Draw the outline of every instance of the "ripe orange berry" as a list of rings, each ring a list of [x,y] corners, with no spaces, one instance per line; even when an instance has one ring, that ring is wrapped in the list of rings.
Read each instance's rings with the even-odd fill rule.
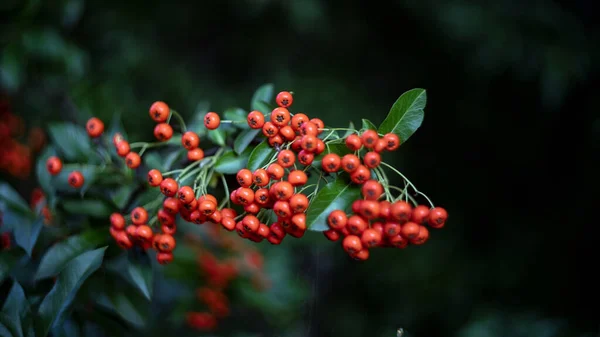
[[[336,230],[340,230],[346,226],[348,219],[346,213],[341,210],[334,210],[328,215],[327,222],[330,228]]]
[[[209,112],[205,115],[204,120],[204,125],[205,125],[207,129],[212,130],[217,129],[220,125],[220,117],[217,113],[213,112]]]
[[[389,151],[393,151],[397,149],[400,145],[401,142],[399,138],[396,134],[392,133],[389,133],[385,135],[384,134],[383,139],[387,142],[386,149]]]
[[[357,235],[361,235],[364,230],[368,227],[368,225],[367,221],[362,217],[357,215],[353,215],[348,218],[347,222],[346,227],[351,234]]]
[[[282,137],[278,134],[268,138],[268,142],[271,147],[273,147],[277,148],[281,147],[284,141]]]
[[[356,253],[351,255],[354,259],[360,261],[364,261],[368,259],[370,255],[370,253],[368,249],[367,248],[363,248],[363,249]]]
[[[321,119],[317,118],[313,118],[309,120],[317,126],[317,132],[318,134],[322,133],[322,132],[325,127],[324,123]]]
[[[230,208],[224,208],[220,210],[223,217],[229,217],[234,218],[237,216],[237,212],[234,209]]]
[[[318,139],[316,136],[310,135],[306,135],[302,137],[301,142],[301,147],[306,151],[311,152],[311,153],[316,151]]]
[[[157,101],[152,104],[149,110],[150,117],[157,123],[161,123],[166,122],[170,114],[170,109],[167,104],[161,101]]]
[[[153,169],[148,172],[148,174],[147,179],[149,184],[154,187],[159,186],[163,179],[162,175],[160,171],[156,169]]]
[[[125,227],[125,220],[123,216],[119,213],[112,213],[110,217],[110,219],[111,227],[116,229],[117,230],[123,230]]]
[[[267,172],[272,180],[279,180],[284,176],[285,172],[284,168],[279,164],[275,163],[271,163],[267,168]]]
[[[401,235],[406,238],[410,240],[416,238],[419,234],[420,229],[420,225],[417,224],[413,222],[406,222],[406,223],[402,225],[401,231]]]
[[[162,234],[160,238],[158,245],[160,250],[163,252],[171,252],[176,246],[176,242],[174,238],[170,235],[166,234]]]
[[[340,169],[341,165],[341,161],[340,156],[334,153],[329,153],[323,157],[321,164],[322,168],[325,172],[332,173],[336,172]]]
[[[384,226],[384,234],[389,237],[392,237],[397,235],[400,234],[401,230],[401,225],[397,223],[393,222],[386,222]]]
[[[361,203],[360,212],[361,216],[362,216],[366,219],[373,219],[378,217],[379,215],[379,204],[377,201],[369,200],[365,200]]]
[[[306,166],[311,165],[314,160],[314,154],[309,152],[305,150],[301,150],[298,154],[298,161],[302,164]]]
[[[254,194],[254,202],[262,206],[266,205],[270,200],[269,195],[269,190],[265,188],[261,188],[257,190],[256,190]]]
[[[197,148],[190,150],[187,152],[187,156],[189,161],[198,161],[203,159],[204,157],[204,151],[200,148]]]
[[[130,152],[125,158],[125,160],[126,164],[129,168],[134,169],[140,166],[141,162],[141,159],[138,153],[134,152]]]
[[[159,264],[164,265],[165,265],[173,261],[173,254],[169,252],[159,252],[156,256],[156,258]]]
[[[48,172],[52,175],[58,175],[61,171],[63,166],[62,162],[59,157],[54,156],[52,156],[47,159],[46,166]]]
[[[356,155],[352,154],[347,154],[342,157],[341,162],[341,168],[345,171],[349,173],[353,172],[361,165],[360,160]]]
[[[295,161],[295,155],[293,151],[289,150],[282,150],[278,153],[277,158],[277,163],[283,167],[288,168],[294,165]]]
[[[74,171],[70,173],[68,177],[68,181],[69,185],[75,188],[79,188],[83,186],[84,182],[84,177],[82,173],[78,171]]]
[[[181,203],[185,204],[189,204],[196,200],[195,198],[195,194],[193,190],[190,186],[182,186],[177,193],[177,197]]]
[[[252,185],[253,181],[253,176],[252,172],[248,169],[244,168],[244,169],[239,170],[236,175],[236,179],[238,183],[241,187],[249,187]]]
[[[177,231],[177,227],[176,223],[173,222],[173,223],[161,225],[161,229],[164,234],[174,235],[176,232]]]
[[[379,204],[380,212],[380,218],[385,219],[390,219],[391,209],[391,204],[390,202],[386,200],[382,200]]]
[[[374,168],[378,167],[381,161],[381,157],[379,153],[373,151],[365,154],[363,158],[364,165],[369,168]]]
[[[330,229],[323,232],[326,238],[331,241],[336,241],[340,239],[340,234],[336,231],[332,229]]]
[[[132,242],[127,234],[123,231],[119,231],[115,236],[115,240],[119,246],[123,249],[129,249],[133,246],[133,242]]]
[[[443,228],[448,217],[448,213],[447,212],[444,208],[440,207],[436,207],[432,209],[431,209],[428,217],[428,221],[429,225],[433,228]]]
[[[184,209],[191,212],[192,211],[196,210],[198,207],[198,201],[195,199],[191,199],[193,200],[189,203],[184,203],[181,201],[179,201],[181,207],[182,205]]]
[[[257,233],[258,235],[264,238],[268,238],[268,237],[270,233],[270,228],[265,224],[261,223],[258,228]]]
[[[373,145],[373,150],[379,153],[383,152],[387,147],[387,141],[384,139],[386,138],[379,138],[376,142],[374,146]]]
[[[137,207],[132,210],[131,215],[131,221],[136,225],[141,225],[146,223],[148,219],[148,214],[146,210],[142,207]]]
[[[268,172],[264,169],[258,169],[253,173],[252,178],[254,184],[261,187],[264,186],[268,185],[270,180],[269,177]]]
[[[371,171],[367,167],[363,165],[359,165],[356,170],[351,173],[350,177],[352,181],[353,182],[357,184],[362,184],[370,179],[371,179]]]
[[[163,209],[168,213],[174,216],[179,212],[180,208],[180,204],[179,200],[173,197],[167,197],[163,202]]]
[[[199,212],[205,216],[209,216],[213,214],[216,210],[217,206],[213,201],[209,200],[205,200],[199,203],[198,204],[198,208]]]
[[[263,114],[259,111],[254,110],[250,112],[247,117],[247,122],[251,129],[261,129],[265,123],[265,119]]]
[[[148,226],[143,224],[136,227],[134,237],[136,239],[143,242],[151,240],[153,236],[153,232],[151,228]]]
[[[350,235],[345,237],[342,243],[344,249],[348,254],[353,255],[357,253],[363,249],[362,243],[359,237],[355,235]]]
[[[324,152],[326,148],[325,142],[323,140],[319,139],[317,139],[317,145],[315,151],[314,150],[315,155],[318,155]]]
[[[412,212],[412,206],[406,202],[404,201],[397,201],[392,204],[390,211],[391,217],[397,221],[401,223],[407,222],[411,218]]]
[[[306,195],[300,193],[292,196],[288,201],[291,209],[293,213],[302,213],[306,211],[309,205],[309,201]]]
[[[277,126],[271,122],[265,122],[262,128],[262,132],[264,136],[269,137],[267,138],[273,137],[278,134],[279,130]]]
[[[379,136],[376,131],[372,130],[365,130],[361,136],[361,139],[363,146],[370,149],[374,147],[376,143],[379,138]]]
[[[270,117],[271,122],[277,126],[278,127],[282,127],[286,125],[290,122],[291,117],[289,112],[286,108],[282,107],[279,107],[272,110]]]
[[[260,225],[260,221],[259,220],[256,216],[252,215],[246,215],[242,220],[242,224],[244,232],[256,232],[258,229]]]
[[[126,157],[130,152],[130,146],[129,142],[125,141],[126,140],[122,140],[115,145],[115,146],[117,154],[121,157]]]
[[[307,115],[302,113],[297,113],[291,118],[291,122],[290,125],[294,131],[298,131],[303,123],[309,121],[309,119]]]
[[[278,93],[276,97],[276,102],[278,106],[286,108],[292,105],[293,101],[293,97],[291,93],[287,91],[283,91],[279,93]]]
[[[293,185],[286,181],[281,181],[279,182],[278,182],[273,185],[275,196],[277,200],[287,200],[293,195],[295,190],[294,189]]]
[[[305,172],[301,170],[293,170],[288,173],[287,181],[294,186],[301,186],[307,183],[308,178]]]
[[[361,237],[361,241],[365,247],[375,247],[379,245],[379,244],[382,240],[382,234],[377,230],[372,228],[368,228],[370,229],[367,229],[363,232]]]
[[[309,121],[302,123],[299,130],[301,135],[308,135],[317,136],[319,132],[318,130],[318,126],[314,123]]]
[[[188,150],[192,150],[198,147],[200,143],[200,139],[199,137],[195,132],[191,131],[186,131],[182,136],[181,142],[182,142],[183,147],[187,149]]]
[[[221,225],[227,230],[229,231],[233,231],[235,229],[236,223],[233,217],[222,217],[221,221]]]
[[[413,244],[417,245],[421,245],[424,244],[429,238],[429,233],[428,229],[424,226],[420,225],[419,228],[419,234],[415,237],[408,240]]]
[[[295,139],[296,138],[296,134],[293,128],[289,125],[285,125],[279,129],[279,135],[286,141],[291,141]]]
[[[87,122],[86,125],[86,129],[89,136],[95,138],[100,136],[104,131],[104,123],[99,119],[95,117],[91,117]]]
[[[254,201],[254,191],[251,189],[246,187],[242,187],[237,190],[236,195],[236,199],[239,205],[245,205]]]
[[[283,218],[287,218],[291,216],[292,215],[292,211],[288,202],[287,201],[279,200],[280,201],[276,201],[273,207],[273,212],[279,217]]]
[[[368,200],[377,200],[384,192],[383,186],[378,181],[374,180],[368,180],[363,184],[361,188],[361,192],[364,198]]]
[[[154,131],[154,135],[157,140],[162,141],[167,141],[171,138],[173,134],[173,130],[171,126],[169,124],[165,123],[160,123],[155,126]]]
[[[294,228],[294,229],[299,230],[303,233],[307,229],[306,222],[306,214],[304,213],[296,213],[291,217],[291,221]]]
[[[172,197],[176,194],[178,189],[178,185],[176,181],[171,178],[167,178],[162,181],[160,185],[160,189],[163,194],[168,197]]]
[[[428,219],[429,214],[430,210],[427,206],[423,205],[418,205],[413,209],[411,217],[411,221],[416,223],[420,225],[424,224]]]
[[[220,223],[222,219],[222,215],[220,211],[219,210],[215,210],[209,217],[209,218],[213,223],[218,224]]]

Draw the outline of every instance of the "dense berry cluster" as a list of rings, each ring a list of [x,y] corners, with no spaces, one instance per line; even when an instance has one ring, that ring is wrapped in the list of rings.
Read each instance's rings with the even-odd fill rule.
[[[0,97],[0,172],[5,172],[15,177],[22,179],[29,177],[31,170],[35,154],[39,152],[46,142],[46,136],[42,129],[38,127],[31,127],[25,139],[25,134],[26,128],[23,119],[18,116],[13,114],[8,100],[4,97]]]

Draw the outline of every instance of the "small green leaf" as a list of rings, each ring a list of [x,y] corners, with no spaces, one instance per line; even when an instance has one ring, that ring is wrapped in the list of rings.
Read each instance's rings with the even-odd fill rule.
[[[6,315],[14,325],[12,329],[16,336],[22,337],[24,336],[23,329],[23,321],[30,312],[30,305],[26,298],[24,290],[19,283],[15,281],[2,308],[2,314]]]
[[[352,202],[360,197],[360,188],[350,183],[342,176],[338,176],[336,180],[326,185],[320,189],[315,197],[311,202],[307,211],[307,226],[310,230],[317,231],[324,231],[329,229],[327,222],[327,218],[331,212],[338,209],[345,210],[350,206]]]
[[[114,290],[99,295],[97,302],[99,305],[107,309],[116,313],[128,322],[135,326],[140,327],[144,326],[145,322],[145,316],[140,312],[146,304],[141,301],[136,301],[139,303],[134,303],[131,298],[133,297],[132,294],[124,291]]]
[[[183,149],[179,149],[181,150],[171,152],[165,157],[163,167],[163,171],[167,171],[170,170],[174,163],[182,158],[187,154],[187,150]]]
[[[240,129],[248,129],[250,128],[247,122],[247,118],[248,112],[241,108],[228,108],[222,115],[226,118],[225,119],[233,121],[233,126],[234,126]]]
[[[101,218],[108,218],[112,212],[116,211],[110,204],[102,200],[96,199],[86,199],[80,200],[68,199],[61,202],[62,207],[68,212],[74,214],[87,215],[92,217]]]
[[[369,120],[367,119],[362,119],[362,128],[366,130],[373,130],[377,131],[377,127]]]
[[[117,111],[113,117],[112,120],[111,125],[108,131],[108,135],[112,138],[116,133],[120,133],[123,137],[125,139],[129,139],[122,122],[121,117],[121,112]]]
[[[36,333],[38,337],[45,337],[53,326],[61,325],[67,315],[66,314],[83,282],[101,266],[106,247],[86,252],[80,255],[69,262],[59,275],[57,280],[50,292],[45,297],[39,306]]]
[[[145,165],[150,169],[156,169],[162,172],[165,171],[164,166],[163,160],[159,154],[155,152],[150,152],[152,153],[148,153],[144,154],[143,159]]]
[[[123,209],[127,204],[133,193],[135,192],[136,186],[127,184],[128,185],[123,185],[117,188],[112,194],[112,200],[115,205],[118,209]]]
[[[202,101],[197,104],[194,114],[187,124],[187,129],[195,132],[202,138],[206,133],[206,129],[204,126],[204,116],[209,112],[210,106],[209,102],[206,101]]]
[[[412,89],[401,95],[393,105],[388,115],[380,126],[378,131],[380,134],[393,133],[399,136],[400,140],[404,143],[420,126],[424,118],[424,110],[427,100],[426,91],[423,89]]]
[[[269,163],[270,159],[274,156],[276,152],[274,148],[269,145],[268,141],[265,140],[256,146],[253,150],[248,159],[247,167],[250,171],[254,171],[264,166]]]
[[[274,108],[275,110],[275,106],[264,101],[259,101],[254,103],[254,106],[258,109],[253,109],[263,113],[265,115],[267,115],[271,113]]]
[[[232,151],[228,151],[223,154],[216,162],[214,167],[215,171],[224,174],[236,174],[240,170],[246,166],[249,157],[252,150],[248,147],[245,151],[238,155],[237,155]]]
[[[58,151],[63,155],[65,159],[75,161],[88,162],[91,157],[96,156],[92,150],[90,139],[85,130],[85,128],[69,123],[54,123],[49,125],[49,135],[53,142],[57,147]]]
[[[54,196],[56,190],[52,184],[52,177],[47,170],[46,163],[48,158],[57,154],[56,149],[52,146],[47,146],[44,150],[39,156],[37,160],[36,168],[36,172],[37,178],[41,188],[48,197],[51,198]]]
[[[153,277],[151,264],[149,258],[148,254],[144,254],[135,258],[130,258],[127,268],[129,276],[133,285],[150,301],[152,297],[153,287]]]
[[[341,138],[345,138],[354,133],[355,126],[353,122],[351,121],[350,120],[348,128]]]
[[[26,220],[19,224],[13,227],[15,239],[16,243],[26,251],[29,256],[30,256],[43,226],[44,217],[40,217],[35,220]]]
[[[260,129],[248,129],[239,133],[239,134],[234,141],[234,151],[239,154],[243,152],[256,137],[261,131]]]
[[[50,247],[42,259],[34,279],[38,280],[55,276],[59,274],[71,260],[87,251],[95,248],[106,241],[108,229],[102,227],[101,229],[89,230],[77,235],[70,236],[65,240],[57,243]]]
[[[262,111],[261,108],[264,109],[264,105],[258,104],[256,103],[261,102],[269,102],[273,99],[274,91],[274,85],[270,83],[263,85],[257,89],[253,95],[251,102],[251,106],[252,110],[256,110],[260,111],[264,113],[270,112],[271,110],[266,111]]]
[[[5,212],[9,210],[17,211],[21,213],[28,214],[32,214],[32,211],[27,203],[14,188],[7,183],[0,182],[0,211]]]
[[[225,146],[226,136],[225,132],[223,130],[219,129],[214,129],[216,130],[210,130],[208,133],[208,137],[211,141],[217,145],[221,146]]]

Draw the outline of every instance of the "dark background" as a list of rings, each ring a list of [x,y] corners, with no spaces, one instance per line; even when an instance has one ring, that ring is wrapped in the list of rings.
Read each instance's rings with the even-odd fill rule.
[[[42,125],[50,120],[85,121],[91,114],[107,119],[120,112],[131,139],[151,138],[151,122],[146,116],[148,105],[160,98],[189,117],[199,102],[208,100],[215,112],[230,106],[247,106],[254,89],[266,82],[274,83],[276,90],[294,90],[294,109],[322,118],[327,125],[345,126],[349,118],[356,123],[366,117],[379,124],[401,92],[417,87],[428,89],[426,116],[422,127],[398,152],[387,157],[437,204],[449,210],[450,218],[444,230],[435,231],[427,245],[405,250],[376,250],[365,264],[349,260],[338,246],[313,233],[300,245],[288,246],[297,259],[288,268],[309,283],[309,294],[298,310],[303,318],[284,331],[251,325],[252,317],[231,323],[249,327],[246,335],[333,336],[393,336],[400,326],[411,336],[596,336],[599,332],[597,260],[597,163],[600,140],[600,121],[598,113],[598,29],[593,23],[598,7],[594,1],[497,1],[493,2],[447,1],[297,1],[251,0],[198,2],[136,1],[9,1],[0,4],[1,56],[0,70],[3,89],[11,96],[15,113],[25,118],[28,126]]]

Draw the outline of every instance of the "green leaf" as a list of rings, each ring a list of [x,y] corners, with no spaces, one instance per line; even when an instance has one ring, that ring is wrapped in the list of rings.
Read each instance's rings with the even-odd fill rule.
[[[170,170],[174,163],[178,160],[187,155],[187,150],[186,150],[182,148],[182,149],[174,151],[170,153],[165,157],[164,161],[163,170],[161,171],[166,171]]]
[[[19,249],[12,249],[1,253],[0,255],[0,284],[9,276],[11,272],[17,261],[23,257],[23,251]]]
[[[48,158],[57,154],[56,149],[52,146],[47,146],[44,150],[39,156],[37,161],[36,168],[36,172],[37,178],[41,188],[47,196],[47,197],[52,198],[54,195],[56,190],[52,184],[52,177],[47,170],[46,163]]]
[[[83,127],[70,123],[52,123],[48,129],[50,138],[57,147],[58,151],[63,155],[65,159],[72,161],[88,162],[91,156],[95,156],[92,150],[90,139]]]
[[[264,109],[264,105],[257,102],[269,102],[273,99],[274,91],[274,85],[270,83],[261,86],[257,89],[253,95],[251,102],[251,106],[252,110],[256,110],[260,111],[264,113],[270,112],[272,110],[265,111],[260,109]]]
[[[252,172],[259,168],[264,166],[269,163],[270,160],[276,152],[274,148],[269,145],[268,141],[265,140],[255,147],[249,156],[248,161],[247,168]]]
[[[150,152],[152,153],[148,153],[144,154],[143,159],[145,165],[150,169],[156,169],[162,172],[165,171],[163,161],[164,161],[159,154],[155,152]]]
[[[307,211],[307,226],[310,230],[317,231],[323,231],[328,230],[327,219],[328,215],[335,209],[346,210],[354,200],[360,198],[360,188],[347,181],[343,176],[338,176],[334,181],[326,185],[320,189],[315,197],[311,202]]]
[[[256,137],[261,131],[260,129],[248,129],[239,133],[239,134],[234,141],[234,151],[239,154],[243,152],[250,144]]]
[[[424,110],[427,98],[425,89],[412,89],[401,95],[393,105],[388,115],[379,128],[378,132],[381,134],[390,133],[394,133],[399,136],[400,140],[404,143],[420,126],[424,118]]]
[[[70,261],[59,275],[57,280],[50,292],[46,296],[40,305],[38,311],[38,319],[36,332],[38,337],[42,337],[47,336],[52,326],[60,325],[64,320],[69,309],[79,289],[87,278],[101,266],[106,247],[86,252],[82,254]]]
[[[224,153],[216,162],[214,167],[215,171],[224,174],[236,174],[240,170],[245,167],[248,162],[248,159],[252,150],[248,147],[245,151],[238,155],[237,155],[231,150]]]
[[[234,126],[239,129],[250,129],[250,128],[247,122],[247,118],[248,112],[241,108],[230,108],[226,110],[222,115],[226,118],[225,119],[233,121],[233,126]]]
[[[362,119],[362,128],[366,130],[373,130],[377,131],[377,127],[369,120],[367,119]]]
[[[153,278],[152,267],[149,258],[148,254],[144,254],[133,259],[130,258],[127,268],[129,276],[133,285],[150,301],[152,297],[153,287]]]
[[[28,204],[12,186],[7,183],[0,182],[0,211],[4,212],[8,212],[10,210],[17,211],[24,214],[29,215],[33,214]]]
[[[51,246],[43,257],[35,276],[35,281],[58,275],[65,267],[72,260],[85,252],[95,248],[106,241],[108,229],[102,228],[100,229],[88,230],[80,234],[71,236],[66,239]]]
[[[132,185],[126,184],[128,185],[123,185],[117,188],[112,194],[112,200],[115,205],[118,209],[122,209],[126,206],[128,202],[135,190],[137,186],[136,185]]]
[[[146,321],[144,315],[139,311],[143,310],[143,306],[148,304],[138,301],[132,301],[133,294],[115,290],[99,294],[97,302],[99,305],[109,310],[114,312],[131,324],[137,327],[141,327],[145,325]]]
[[[92,217],[101,218],[108,218],[112,212],[116,211],[108,202],[98,199],[86,199],[80,200],[69,199],[65,200],[62,200],[61,204],[64,209],[68,212],[74,214],[87,215]]]
[[[57,176],[53,177],[51,182],[57,191],[68,192],[72,193],[77,191],[73,187],[68,184],[68,177],[71,172],[75,171],[79,171],[83,174],[84,178],[84,182],[83,186],[79,189],[79,193],[82,197],[88,189],[92,186],[98,177],[100,172],[100,168],[96,166],[92,165],[70,164],[64,164],[62,170]]]
[[[355,126],[353,122],[351,121],[350,120],[348,128],[341,138],[345,138],[354,133]]]
[[[222,130],[220,129],[216,129],[214,130],[210,130],[208,133],[208,138],[214,143],[220,146],[225,146],[226,137],[226,133]]]
[[[257,109],[253,109],[263,113],[265,115],[270,114],[275,107],[275,106],[266,102],[262,101],[257,101],[259,102],[255,102],[255,107],[259,108]]]
[[[30,305],[26,298],[24,290],[19,283],[15,280],[2,309],[2,313],[7,316],[14,325],[12,328],[15,335],[20,337],[24,336],[23,329],[23,321],[30,313]]]
[[[201,138],[205,135],[207,130],[204,126],[204,116],[209,112],[210,106],[209,102],[205,101],[202,101],[197,104],[194,114],[190,120],[187,124],[187,129],[196,132]]]
[[[112,120],[111,125],[108,131],[108,135],[112,138],[116,133],[120,133],[124,138],[125,139],[129,139],[124,127],[121,117],[122,113],[118,110],[113,117]]]
[[[17,245],[23,248],[27,253],[30,256],[43,226],[44,218],[40,216],[37,220],[26,220],[19,224],[13,227],[14,234]]]

